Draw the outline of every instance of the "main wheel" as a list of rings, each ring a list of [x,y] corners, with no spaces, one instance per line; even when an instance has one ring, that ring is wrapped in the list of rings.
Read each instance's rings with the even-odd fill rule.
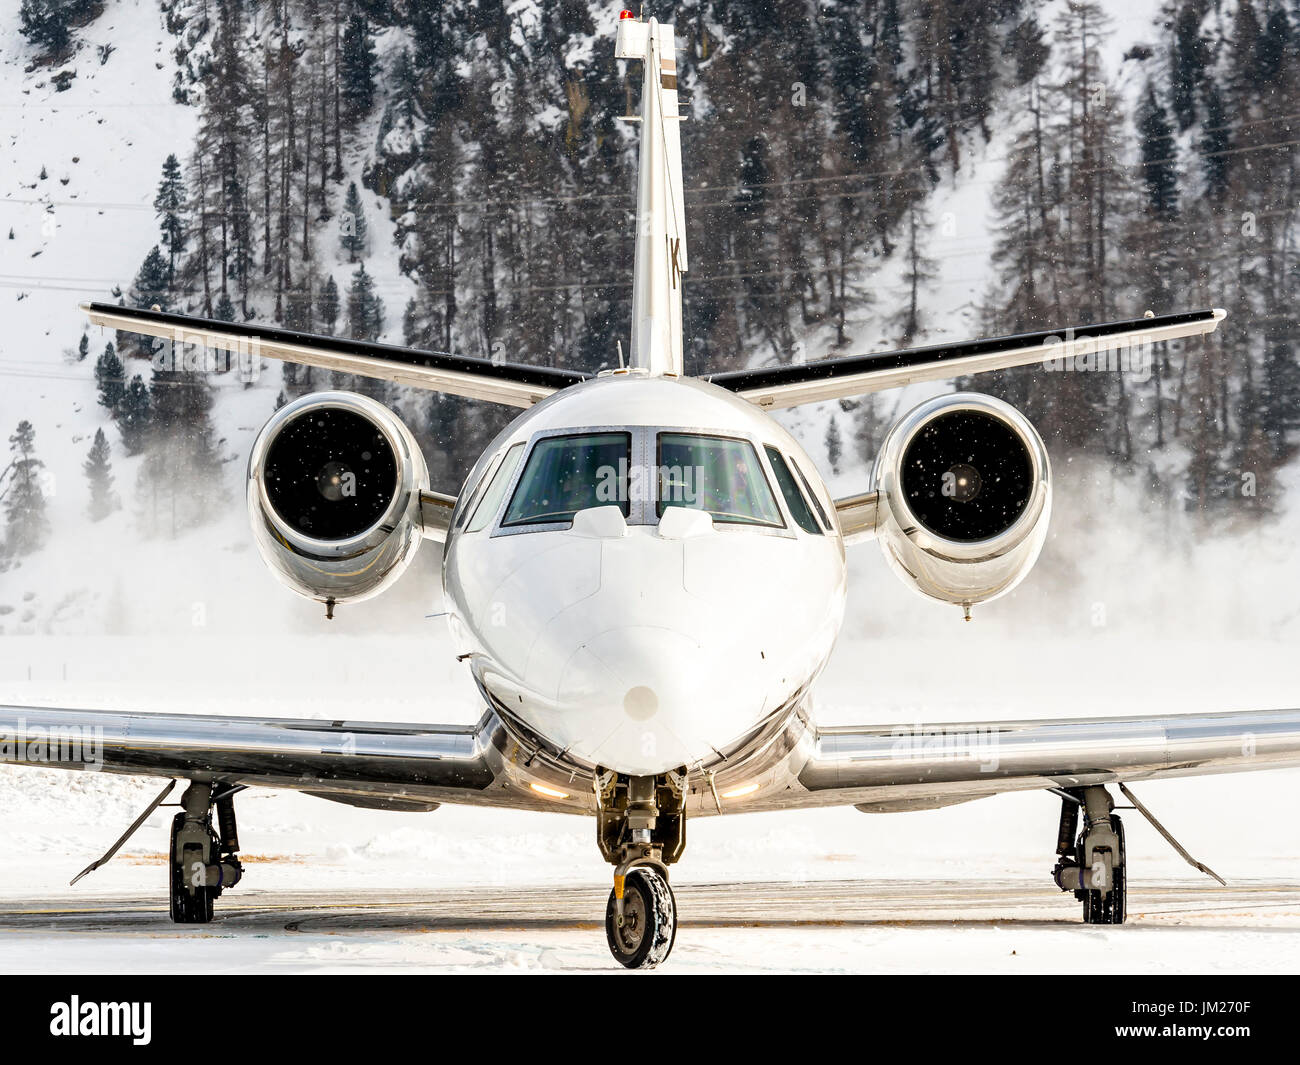
[[[623,966],[630,968],[653,968],[667,958],[675,942],[676,926],[675,898],[665,878],[651,866],[636,866],[627,874],[624,884],[623,915],[619,919],[615,894],[612,890],[607,904],[606,923],[607,940],[612,954]]]
[[[1083,919],[1086,924],[1123,924],[1126,917],[1126,852],[1124,831],[1121,819],[1116,815],[1111,815],[1111,823],[1118,841],[1119,852],[1112,870],[1113,883],[1109,892],[1104,895],[1100,891],[1089,889],[1083,892]],[[1079,860],[1082,868],[1084,857],[1082,842],[1079,849]]]
[[[178,813],[174,818],[172,826],[170,856],[170,916],[174,923],[209,923],[213,917],[214,889],[204,885],[198,886],[191,891],[187,882],[182,857],[177,854],[177,837],[184,823],[185,813]]]

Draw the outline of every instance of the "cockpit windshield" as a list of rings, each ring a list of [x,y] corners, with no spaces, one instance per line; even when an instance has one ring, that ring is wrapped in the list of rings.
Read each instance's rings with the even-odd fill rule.
[[[570,521],[578,511],[598,506],[619,505],[626,517],[629,513],[627,482],[631,435],[624,432],[601,432],[543,438],[534,446],[502,522],[501,527]]]
[[[669,505],[706,510],[716,522],[776,526],[783,524],[776,502],[752,445],[747,440],[683,433],[661,433],[659,437],[659,488],[658,513],[660,518]]]

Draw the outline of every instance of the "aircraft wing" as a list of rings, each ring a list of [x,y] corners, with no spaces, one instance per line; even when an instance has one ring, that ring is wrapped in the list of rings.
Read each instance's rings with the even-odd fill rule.
[[[802,743],[806,757],[797,756],[789,764],[794,777],[785,788],[760,787],[749,799],[722,803],[725,811],[853,805],[867,812],[936,808],[1008,791],[1062,788],[1176,777],[1300,767],[1300,709],[1156,716],[985,722],[902,726],[814,728],[805,733]],[[723,794],[744,784],[719,770],[715,786]]]
[[[853,805],[867,813],[938,808],[1010,791],[1054,789],[1165,778],[1300,767],[1300,709],[1181,715],[813,728],[798,714],[768,748],[769,760],[721,767],[690,778],[689,815]],[[593,814],[591,788],[541,750],[520,745],[490,710],[475,726],[335,721],[0,706],[0,763],[290,789],[357,806],[420,809],[441,803]]]
[[[725,372],[712,375],[709,380],[768,410],[871,393],[914,383],[932,381],[1038,363],[1047,359],[1114,356],[1116,365],[1141,345],[1213,332],[1227,313],[1219,308],[956,343],[840,357],[803,363]]]
[[[525,408],[568,386],[586,380],[591,375],[571,370],[510,363],[337,337],[318,335],[252,323],[230,323],[199,317],[92,302],[80,305],[93,324],[168,340],[179,357],[187,348],[217,349],[245,357],[274,359]]]
[[[567,776],[552,772],[535,751],[519,748],[490,711],[473,726],[105,711],[0,705],[0,762],[41,767],[211,781],[297,790],[352,805],[394,808],[430,808],[444,801],[458,804],[573,812],[586,811],[590,794],[576,789],[573,800],[541,797],[518,778],[515,768],[528,761],[530,779],[566,781]]]

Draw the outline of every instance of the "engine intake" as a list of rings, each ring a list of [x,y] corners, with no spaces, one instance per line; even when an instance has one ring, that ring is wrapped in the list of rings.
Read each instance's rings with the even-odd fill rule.
[[[298,594],[330,605],[373,597],[393,583],[410,563],[421,541],[420,492],[429,486],[426,465],[411,432],[390,410],[368,397],[348,392],[322,392],[304,396],[277,411],[258,434],[249,459],[248,501],[254,537],[263,558],[280,580]]]
[[[1014,588],[1030,572],[1045,540],[1050,514],[1050,465],[1042,439],[1026,418],[1006,403],[983,394],[959,393],[931,399],[908,412],[888,433],[875,463],[874,482],[880,498],[876,527],[887,561],[904,582],[928,597],[966,607],[997,598]]]

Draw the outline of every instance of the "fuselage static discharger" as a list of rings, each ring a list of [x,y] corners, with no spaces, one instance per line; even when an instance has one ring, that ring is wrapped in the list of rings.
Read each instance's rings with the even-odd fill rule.
[[[1063,353],[1061,335],[1047,332],[690,377],[683,376],[681,291],[688,269],[673,28],[624,13],[617,26],[616,56],[643,65],[630,364],[594,375],[102,304],[85,305],[92,323],[221,350],[233,350],[526,408],[485,450],[456,497],[434,492],[415,438],[392,410],[362,395],[330,391],[303,396],[277,411],[256,438],[249,461],[247,496],[255,544],[282,582],[347,621],[346,603],[377,595],[399,578],[425,539],[442,543],[444,595],[453,638],[485,701],[478,725],[388,724],[0,707],[0,729],[96,726],[107,770],[189,780],[173,829],[169,871],[173,918],[186,923],[211,920],[214,899],[241,876],[233,798],[245,786],[289,787],[338,802],[383,809],[432,809],[444,802],[591,815],[602,855],[615,867],[605,926],[613,956],[626,967],[651,967],[666,958],[676,935],[676,906],[668,870],[684,853],[686,820],[730,812],[850,805],[871,813],[937,807],[1011,790],[1044,789],[1061,797],[1056,882],[1081,900],[1088,922],[1123,921],[1126,869],[1122,826],[1105,785],[1144,778],[1300,765],[1300,714],[1294,710],[913,727],[826,728],[813,722],[809,695],[835,644],[846,602],[845,546],[876,538],[895,574],[923,595],[967,612],[1008,592],[1032,570],[1052,513],[1050,460],[1035,428],[1008,404],[976,393],[947,394],[918,405],[889,431],[862,493],[835,500],[801,445],[769,415],[772,410],[1037,362]],[[1204,310],[1075,328],[1068,354],[1112,350],[1213,331],[1224,312]]]

